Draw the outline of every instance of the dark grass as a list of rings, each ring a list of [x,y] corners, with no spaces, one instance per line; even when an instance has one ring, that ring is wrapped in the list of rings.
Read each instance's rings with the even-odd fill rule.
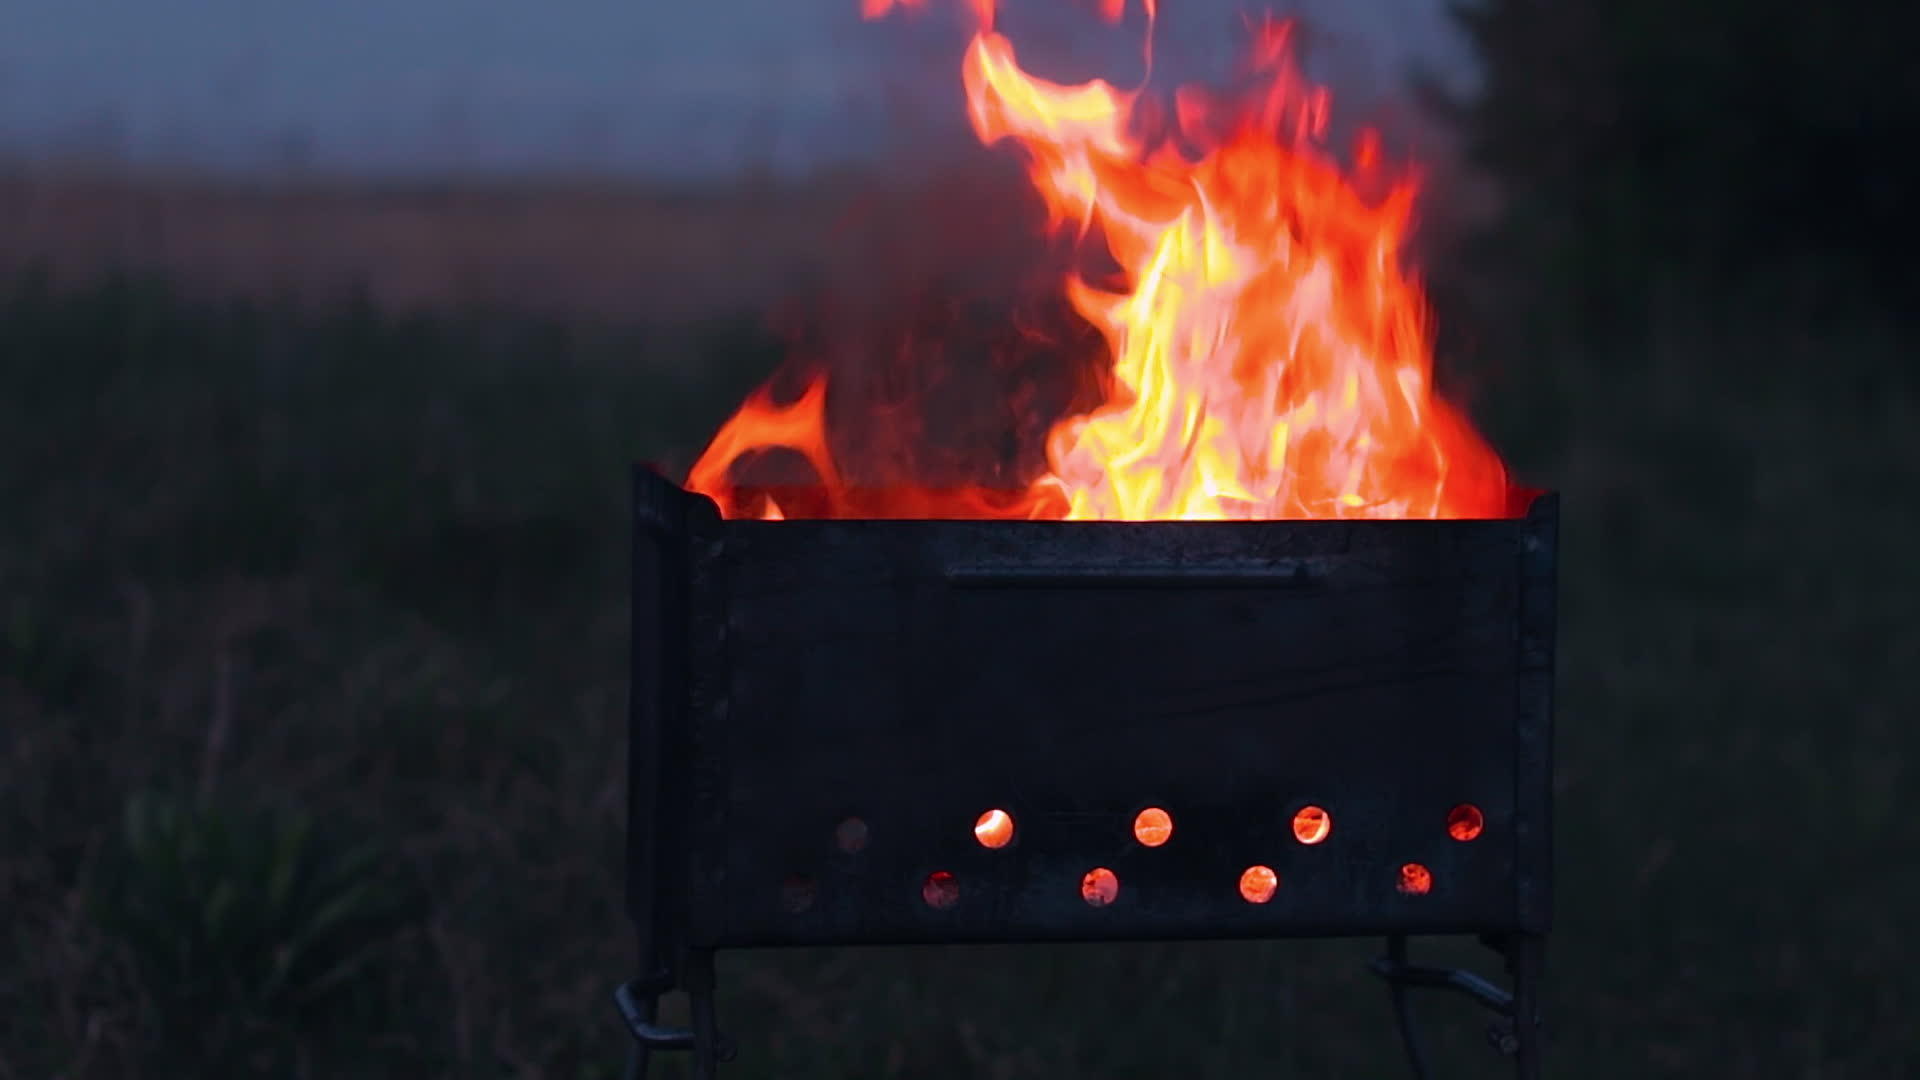
[[[681,462],[774,360],[770,344],[736,323],[642,331],[562,325],[479,311],[410,318],[351,304],[325,311],[184,303],[153,284],[125,282],[63,293],[22,278],[0,300],[0,893],[0,1078],[225,1075],[610,1077],[625,1049],[605,994],[628,971],[619,877],[623,798],[625,465],[638,457]],[[1901,798],[1917,781],[1920,411],[1902,338],[1861,321],[1812,331],[1790,313],[1715,315],[1649,315],[1645,346],[1609,352],[1541,338],[1510,354],[1475,406],[1527,479],[1565,491],[1560,763],[1560,927],[1552,957],[1553,1076],[1895,1077],[1920,1072],[1912,911],[1920,910],[1920,826]],[[1371,942],[759,954],[724,959],[722,1019],[744,1045],[735,1077],[981,1077],[1398,1076],[1384,996],[1361,970]],[[1436,1001],[1425,1012],[1450,1075],[1497,1075],[1470,1010]],[[275,890],[278,868],[319,881],[366,842],[386,904]],[[122,825],[137,795],[197,822],[144,859]],[[183,897],[177,937],[127,916],[149,897]],[[276,848],[267,825],[300,808],[315,817],[312,845]],[[253,961],[296,940],[314,960],[285,980]],[[330,985],[321,976],[364,952],[375,958]]]

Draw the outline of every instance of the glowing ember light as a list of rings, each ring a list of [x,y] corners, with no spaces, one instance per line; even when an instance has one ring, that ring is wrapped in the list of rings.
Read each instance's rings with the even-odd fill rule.
[[[1084,875],[1081,885],[1081,894],[1086,903],[1095,907],[1103,907],[1109,905],[1117,898],[1119,887],[1117,876],[1110,870],[1105,868],[1097,868]]]
[[[1262,865],[1248,867],[1243,873],[1239,882],[1239,891],[1244,899],[1253,904],[1264,904],[1270,901],[1276,894],[1279,882],[1278,875],[1272,868]]]
[[[979,816],[973,830],[977,840],[982,846],[992,849],[1003,848],[1012,841],[1014,833],[1014,822],[1010,814],[1000,809],[991,809]]]
[[[1324,146],[1330,95],[1305,83],[1289,61],[1290,23],[1266,22],[1255,31],[1246,94],[1227,97],[1184,86],[1174,95],[1170,133],[1139,122],[1138,94],[1099,80],[1066,86],[1035,78],[1019,66],[1012,41],[995,30],[993,0],[969,0],[977,25],[962,66],[968,117],[982,143],[1017,145],[1052,219],[1101,241],[1121,271],[1119,288],[1100,289],[1076,276],[1063,283],[1074,309],[1105,338],[1111,364],[1105,403],[1053,425],[1044,454],[1012,492],[935,493],[910,484],[855,498],[833,456],[823,376],[789,405],[757,392],[720,431],[689,475],[688,488],[712,496],[729,517],[987,517],[1128,520],[1503,517],[1511,511],[1504,465],[1461,415],[1435,394],[1424,294],[1400,264],[1417,186],[1412,179],[1379,176],[1379,139],[1363,135],[1355,155],[1364,186],[1352,183]],[[735,463],[768,450],[787,450],[808,462],[823,498],[805,508],[742,495],[732,474]],[[860,0],[862,13],[874,19],[925,0]],[[1100,0],[1100,14],[1115,20],[1127,10],[1124,0]],[[1361,186],[1386,188],[1381,198],[1362,197]],[[1146,3],[1149,45],[1156,12]]]
[[[1158,847],[1168,842],[1172,834],[1173,824],[1170,816],[1163,808],[1151,807],[1138,812],[1133,825],[1133,833],[1137,841],[1146,847]]]
[[[1292,829],[1295,837],[1301,844],[1316,845],[1326,840],[1330,833],[1331,827],[1330,815],[1324,808],[1310,805],[1304,807],[1295,814],[1292,823]]]
[[[929,875],[923,885],[922,894],[924,902],[929,906],[936,909],[945,909],[953,907],[959,901],[959,888],[956,877],[948,871],[937,871]]]
[[[1423,865],[1416,863],[1408,863],[1401,867],[1399,873],[1398,892],[1411,895],[1424,895],[1431,891],[1433,881],[1431,872]]]
[[[1447,832],[1452,839],[1462,842],[1472,841],[1480,835],[1484,828],[1484,816],[1478,808],[1471,804],[1462,804],[1453,808],[1449,813],[1447,819]]]

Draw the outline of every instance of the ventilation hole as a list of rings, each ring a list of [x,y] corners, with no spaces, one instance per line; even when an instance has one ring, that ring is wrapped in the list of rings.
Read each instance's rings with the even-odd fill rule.
[[[1293,833],[1300,843],[1310,845],[1318,844],[1326,840],[1331,831],[1331,819],[1327,811],[1319,806],[1309,805],[1299,810],[1294,816],[1292,824]]]
[[[1244,899],[1253,904],[1264,904],[1270,901],[1277,891],[1279,883],[1278,875],[1272,868],[1262,865],[1255,865],[1246,869],[1240,877],[1239,890]]]
[[[1092,907],[1103,907],[1112,903],[1117,897],[1119,886],[1118,877],[1108,868],[1096,868],[1084,875],[1081,884],[1081,896]]]
[[[991,849],[1006,847],[1013,839],[1015,826],[1012,816],[1004,810],[995,808],[987,811],[978,818],[974,826],[974,835],[981,845]]]
[[[1462,804],[1452,808],[1447,817],[1447,831],[1449,836],[1457,841],[1463,842],[1472,841],[1480,835],[1484,828],[1484,817],[1480,809],[1471,804]]]
[[[1399,873],[1398,892],[1411,895],[1423,895],[1429,893],[1432,887],[1432,873],[1424,866],[1417,863],[1409,863],[1402,866]]]
[[[928,876],[922,888],[923,899],[928,906],[943,910],[953,907],[959,901],[959,888],[957,880],[952,873],[945,871],[936,871]]]
[[[1156,807],[1150,807],[1139,812],[1133,823],[1133,834],[1139,843],[1148,847],[1158,847],[1168,842],[1174,829],[1170,815],[1163,809]]]
[[[849,854],[858,853],[866,848],[869,837],[869,827],[860,817],[849,817],[841,822],[836,828],[835,833],[836,844],[840,851]]]
[[[812,879],[804,875],[795,874],[787,877],[782,885],[782,905],[787,912],[796,913],[807,911],[813,906],[815,898],[815,887]]]

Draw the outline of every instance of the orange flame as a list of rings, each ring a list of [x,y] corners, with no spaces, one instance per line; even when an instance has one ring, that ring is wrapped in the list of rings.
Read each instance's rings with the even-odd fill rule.
[[[824,489],[835,490],[842,486],[828,446],[825,415],[826,386],[824,377],[816,377],[798,400],[784,406],[773,403],[770,387],[763,387],[748,398],[711,441],[708,448],[690,472],[687,489],[712,496],[726,517],[743,516],[728,475],[731,465],[743,454],[772,447],[787,448],[805,457]],[[785,516],[770,498],[760,516],[778,520]]]
[[[993,0],[970,0],[979,23],[962,65],[970,122],[983,144],[1011,141],[1024,149],[1030,178],[1055,222],[1099,232],[1128,286],[1106,293],[1075,277],[1065,283],[1073,308],[1103,333],[1112,357],[1112,391],[1104,406],[1056,424],[1047,443],[1048,470],[1018,499],[911,497],[880,508],[880,516],[1037,516],[1101,520],[1497,517],[1509,512],[1509,480],[1500,460],[1460,414],[1435,395],[1424,296],[1399,265],[1416,188],[1410,178],[1394,182],[1383,199],[1367,201],[1321,148],[1331,104],[1326,90],[1306,85],[1288,62],[1289,23],[1268,21],[1255,28],[1250,73],[1257,92],[1225,99],[1188,86],[1175,95],[1175,139],[1153,145],[1133,130],[1138,94],[1098,80],[1071,87],[1032,77],[1019,66],[1011,41],[993,30]],[[750,399],[714,439],[688,479],[690,488],[713,496],[729,515],[781,513],[771,501],[752,509],[736,500],[729,469],[744,453],[783,446],[804,456],[829,492],[841,484],[829,447],[823,379],[790,406],[775,406],[764,391]],[[861,0],[869,18],[925,0]],[[1359,169],[1371,174],[1379,148],[1370,132],[1361,140]],[[1124,0],[1100,0],[1103,17],[1121,18]],[[1142,5],[1151,27],[1156,5]]]

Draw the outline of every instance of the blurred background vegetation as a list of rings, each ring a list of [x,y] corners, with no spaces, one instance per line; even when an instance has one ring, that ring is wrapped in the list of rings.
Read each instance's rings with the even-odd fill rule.
[[[625,1051],[606,993],[630,971],[622,916],[625,466],[636,458],[680,465],[782,353],[765,301],[794,283],[777,256],[829,241],[819,186],[648,196],[569,188],[536,213],[520,191],[382,194],[366,261],[327,264],[358,291],[302,277],[298,243],[243,261],[206,230],[174,225],[174,263],[138,258],[153,223],[212,222],[259,241],[258,196],[19,174],[0,182],[7,277],[0,295],[0,1015],[0,1078],[238,1076],[610,1077]],[[1920,161],[1902,152],[1920,120],[1911,8],[1709,0],[1486,0],[1458,12],[1486,75],[1478,92],[1428,95],[1461,150],[1436,192],[1485,188],[1479,215],[1439,200],[1426,258],[1449,380],[1525,478],[1566,492],[1559,740],[1561,886],[1551,1002],[1554,1076],[1889,1077],[1919,1074],[1916,825],[1901,798],[1918,780],[1920,450],[1913,260],[1902,219]],[[1384,1000],[1361,970],[1369,942],[731,956],[722,965],[722,1018],[744,1045],[735,1076],[1088,1077],[1398,1075]],[[1497,1075],[1472,1014],[1438,1001],[1427,1016],[1451,1075]],[[541,238],[532,255],[486,262],[479,222],[496,217]],[[276,235],[333,236],[327,192],[304,192]],[[660,287],[749,273],[753,288],[658,295]],[[605,235],[655,259],[636,272]]]

